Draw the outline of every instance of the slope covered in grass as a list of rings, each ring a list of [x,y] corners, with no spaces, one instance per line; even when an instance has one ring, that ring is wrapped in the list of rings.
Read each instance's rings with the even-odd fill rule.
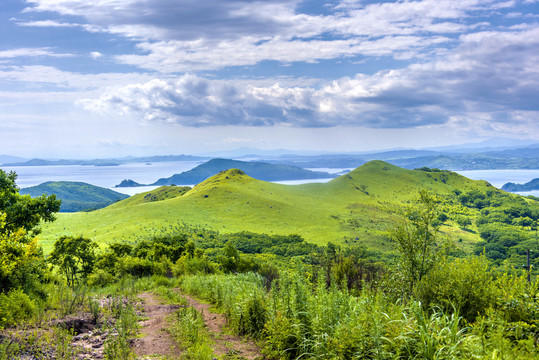
[[[327,183],[315,183],[300,185],[283,185],[256,180],[239,170],[226,170],[212,177],[180,196],[153,202],[146,202],[129,199],[91,213],[60,214],[54,223],[46,225],[40,239],[47,249],[60,235],[78,235],[83,234],[100,242],[132,240],[159,232],[171,230],[179,223],[201,226],[224,232],[247,231],[272,234],[299,234],[311,243],[325,244],[329,241],[337,243],[363,243],[375,249],[388,250],[394,246],[387,241],[387,232],[400,221],[403,207],[412,203],[421,189],[443,196],[449,196],[455,190],[463,192],[472,190],[487,191],[499,191],[483,181],[474,181],[452,172],[434,171],[406,170],[381,161],[373,161]],[[443,226],[442,230],[451,237],[464,239],[466,244],[478,241],[478,234],[452,226]],[[447,211],[464,211],[456,205],[448,205]]]
[[[121,206],[119,207],[132,206],[152,202],[161,201],[171,199],[176,197],[181,196],[191,189],[190,187],[163,186],[158,188],[147,192],[141,193],[134,195],[123,201],[110,206]]]
[[[25,195],[29,195],[33,197],[41,196],[42,194],[55,195],[62,201],[60,211],[65,212],[74,212],[98,209],[112,204],[117,201],[125,199],[130,196],[123,194],[104,188],[81,182],[75,182],[59,181],[57,182],[48,182],[35,186],[21,189],[19,193]]]

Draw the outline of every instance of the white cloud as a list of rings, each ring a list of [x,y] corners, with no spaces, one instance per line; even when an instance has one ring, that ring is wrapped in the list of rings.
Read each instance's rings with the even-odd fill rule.
[[[491,124],[528,122],[539,113],[539,106],[536,100],[539,96],[539,28],[508,32],[484,32],[461,36],[461,46],[439,59],[398,69],[378,72],[372,75],[357,74],[354,78],[343,78],[317,86],[264,85],[242,81],[211,80],[193,75],[180,76],[177,80],[155,80],[122,88],[99,98],[86,100],[84,104],[89,109],[104,111],[113,109],[151,121],[161,121],[189,126],[241,125],[262,126],[285,124],[301,127],[320,127],[340,125],[358,125],[370,127],[403,128],[445,123],[456,117],[472,117],[485,113]]]
[[[94,90],[98,89],[103,90],[110,87],[121,86],[138,81],[147,81],[151,78],[149,75],[132,73],[112,73],[90,74],[84,74],[66,71],[50,66],[37,65],[21,66],[9,66],[5,65],[0,67],[0,80],[17,83],[21,86],[26,86],[32,88],[50,86],[72,90]]]
[[[269,2],[237,0],[208,0],[204,1],[186,0],[171,2],[167,0],[133,0],[119,1],[105,0],[89,2],[85,0],[26,0],[31,6],[27,8],[28,12],[55,12],[61,15],[83,16],[89,23],[81,25],[89,32],[106,32],[128,38],[137,42],[141,53],[120,55],[116,58],[119,62],[159,72],[189,72],[220,69],[225,67],[251,65],[270,60],[286,63],[335,59],[351,56],[389,56],[408,60],[430,56],[432,46],[440,42],[447,42],[449,35],[459,34],[474,28],[477,24],[466,22],[477,12],[488,13],[497,8],[512,6],[513,2],[494,0],[431,0],[370,3],[342,1],[333,13],[316,15],[299,13],[296,7],[300,1],[273,1]]]
[[[90,55],[93,59],[97,59],[102,57],[103,55],[102,53],[95,51],[94,51],[90,53]]]
[[[12,19],[14,25],[54,29],[55,33],[65,33],[68,27],[77,27],[90,33],[87,39],[112,40],[106,44],[90,44],[78,53],[85,54],[88,64],[103,66],[114,65],[114,71],[133,70],[119,65],[133,65],[151,74],[116,73],[86,74],[60,70],[62,65],[50,66],[53,60],[15,63],[16,58],[70,56],[50,47],[26,48],[0,51],[0,81],[23,90],[9,93],[0,104],[20,103],[25,93],[45,103],[57,97],[80,104],[90,110],[106,113],[117,112],[127,115],[124,119],[138,118],[164,129],[167,124],[181,125],[193,131],[211,126],[293,128],[353,126],[392,129],[465,126],[480,135],[492,131],[523,131],[538,115],[539,28],[522,2],[499,0],[431,0],[368,2],[343,0],[323,13],[301,13],[299,9],[308,8],[309,1],[191,0],[27,0],[26,20]],[[320,62],[304,72],[343,66],[336,73],[350,75],[331,81],[290,76],[282,79],[257,72],[257,67],[247,68],[241,78],[219,79],[224,74],[239,74],[239,66],[252,66],[270,60],[284,65]],[[295,67],[289,67],[281,73],[293,73]],[[331,71],[326,71],[321,78],[331,78]],[[111,52],[111,43],[121,45]],[[108,61],[90,61],[104,56]],[[341,64],[330,60],[348,59]],[[196,75],[203,72],[214,72],[209,75]],[[512,25],[499,25],[502,20]],[[106,64],[112,59],[119,64]],[[229,139],[244,139],[238,135]]]
[[[80,24],[59,22],[52,20],[40,20],[36,21],[17,21],[17,25],[21,26],[30,27],[77,27],[81,26]],[[16,19],[10,19],[13,20],[18,20]]]
[[[0,58],[8,59],[22,57],[70,57],[74,56],[73,54],[57,53],[53,52],[52,48],[46,47],[41,47],[37,48],[19,48],[7,50],[0,51]]]

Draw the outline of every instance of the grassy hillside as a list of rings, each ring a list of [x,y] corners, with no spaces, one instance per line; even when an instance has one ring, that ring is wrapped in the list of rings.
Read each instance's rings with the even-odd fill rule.
[[[40,240],[47,251],[58,236],[65,235],[84,235],[101,242],[132,240],[158,232],[171,230],[179,223],[202,226],[224,232],[248,231],[272,234],[300,234],[309,242],[325,244],[329,241],[337,243],[363,243],[375,249],[390,250],[394,246],[387,241],[387,231],[400,221],[402,209],[416,198],[419,190],[424,189],[442,196],[450,196],[456,188],[460,193],[473,190],[486,191],[499,191],[483,181],[474,181],[452,172],[435,172],[403,169],[381,161],[372,161],[347,174],[324,184],[282,185],[256,180],[237,170],[227,170],[212,177],[182,195],[151,202],[140,201],[149,194],[142,194],[100,210],[89,213],[60,214],[54,223],[45,225]],[[441,230],[455,240],[462,239],[462,244],[469,247],[480,239],[473,226],[468,229],[462,229],[449,220]],[[473,217],[477,217],[478,211],[457,205],[446,204],[444,209],[452,214],[462,213]]]
[[[80,182],[72,182],[61,181],[57,182],[48,182],[32,187],[25,188],[20,190],[20,194],[25,194],[35,197],[45,194],[50,195],[54,194],[58,198],[62,200],[61,208],[60,212],[75,212],[102,208],[114,203],[114,202],[128,198],[130,196],[104,188]]]
[[[259,180],[270,181],[292,180],[305,179],[330,178],[334,176],[324,172],[316,172],[303,169],[295,166],[279,164],[272,164],[261,162],[249,162],[225,159],[213,159],[209,161],[181,174],[176,174],[168,178],[160,179],[152,185],[192,184],[197,184],[222,171],[234,168],[241,170],[250,176]]]
[[[166,200],[181,196],[191,189],[190,187],[163,186],[154,190],[134,195],[125,200],[120,203],[117,203],[116,206],[126,207],[131,206],[147,203]]]

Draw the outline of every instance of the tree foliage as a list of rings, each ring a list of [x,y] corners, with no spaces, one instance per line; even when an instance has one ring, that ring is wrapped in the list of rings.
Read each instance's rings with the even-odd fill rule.
[[[16,182],[17,175],[13,172],[7,173],[0,169],[0,293],[6,293],[13,289],[19,288],[28,294],[38,292],[39,285],[44,275],[43,257],[41,249],[37,246],[37,242],[33,235],[38,233],[37,227],[40,221],[53,221],[55,212],[59,211],[60,201],[53,196],[43,196],[35,198],[20,195]]]
[[[28,293],[35,292],[37,286],[43,276],[44,270],[42,253],[35,239],[29,241],[26,237],[26,232],[22,229],[16,232],[6,234],[4,230],[5,222],[5,214],[0,214],[0,293],[7,292],[12,289],[16,288],[20,288]]]
[[[74,237],[62,236],[54,243],[54,248],[49,257],[49,262],[54,266],[59,267],[60,271],[65,275],[68,285],[72,287],[81,279],[86,279],[93,269],[94,263],[96,259],[95,250],[97,244],[91,240],[83,237]]]
[[[409,209],[406,214],[403,224],[396,228],[391,234],[392,238],[397,244],[399,252],[401,256],[400,263],[400,267],[404,281],[408,284],[409,295],[411,295],[414,288],[428,272],[434,266],[438,248],[437,245],[437,234],[439,226],[436,220],[439,214],[438,207],[438,200],[432,195],[425,191],[420,191],[417,205]]]
[[[33,198],[28,195],[20,195],[16,182],[17,175],[13,172],[7,173],[0,169],[0,212],[5,213],[5,223],[1,231],[8,235],[23,229],[30,235],[38,233],[37,227],[40,221],[52,221],[55,219],[54,214],[60,210],[60,200],[58,200],[54,194],[49,196],[43,195],[39,197]]]

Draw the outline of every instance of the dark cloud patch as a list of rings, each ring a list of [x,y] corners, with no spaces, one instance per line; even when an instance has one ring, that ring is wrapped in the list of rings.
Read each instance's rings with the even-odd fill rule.
[[[274,34],[290,24],[281,23],[271,16],[271,13],[295,7],[295,1],[276,0],[272,1],[229,0],[145,0],[118,2],[90,2],[85,0],[61,1],[55,4],[38,0],[32,1],[36,6],[28,8],[40,11],[53,11],[65,15],[73,15],[85,17],[93,26],[98,26],[107,31],[116,32],[121,32],[150,39],[191,41],[203,38],[222,39],[232,39],[246,35],[259,36]]]

